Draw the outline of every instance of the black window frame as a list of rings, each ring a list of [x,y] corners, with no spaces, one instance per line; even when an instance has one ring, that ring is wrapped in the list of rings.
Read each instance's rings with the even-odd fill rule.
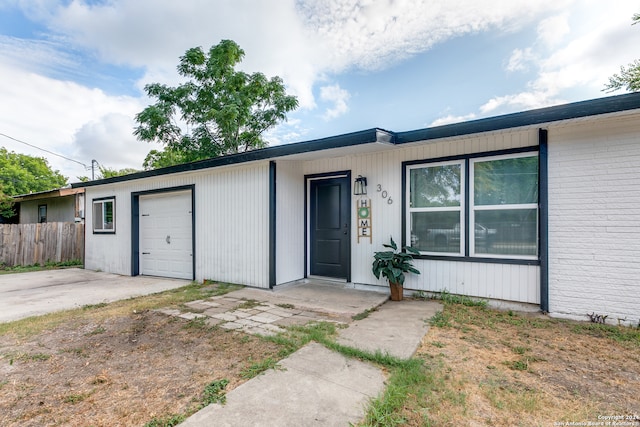
[[[92,217],[92,228],[93,234],[116,234],[116,196],[111,196],[109,197],[104,197],[92,199],[91,209]],[[104,204],[107,202],[112,202],[113,229],[107,229],[103,228],[97,229],[96,228],[95,208],[96,204],[102,204],[104,214]],[[103,217],[102,226],[104,227],[104,215]]]
[[[38,205],[38,209],[37,213],[38,219],[38,223],[45,223],[47,222],[48,212],[47,204],[40,204],[42,205]],[[41,209],[44,208],[44,220],[41,214]]]
[[[542,210],[540,204],[540,190],[546,187],[545,176],[538,174],[538,219],[537,253],[535,258],[486,257],[477,255],[471,256],[469,231],[471,225],[470,216],[470,201],[471,187],[470,166],[471,160],[493,157],[532,153],[536,153],[540,157],[540,149],[538,145],[518,148],[476,153],[427,159],[410,160],[402,162],[402,246],[411,244],[407,239],[410,232],[408,218],[409,187],[407,183],[410,166],[425,165],[461,161],[464,169],[461,193],[464,199],[463,203],[464,235],[460,237],[463,245],[463,253],[459,255],[448,255],[424,254],[413,256],[417,259],[480,263],[512,264],[521,265],[540,265],[541,254],[542,250],[540,243],[540,229],[542,221]]]

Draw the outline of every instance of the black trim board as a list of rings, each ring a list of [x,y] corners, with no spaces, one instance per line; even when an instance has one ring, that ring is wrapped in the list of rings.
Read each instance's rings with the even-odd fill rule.
[[[540,125],[546,123],[631,110],[640,108],[640,93],[632,93],[548,107],[499,116],[411,131],[396,133],[396,144],[400,144],[487,132],[527,126]]]
[[[545,129],[539,129],[539,230],[539,248],[540,270],[540,308],[542,312],[549,312],[549,277],[548,254],[549,247],[548,204],[548,131]]]
[[[195,262],[196,258],[196,233],[195,184],[181,186],[171,187],[135,192],[131,192],[131,276],[136,276],[140,274],[139,269],[139,204],[139,197],[147,195],[185,191],[191,191],[192,228],[192,280],[195,280],[196,266]]]
[[[276,284],[277,279],[276,272],[277,265],[276,252],[276,232],[277,223],[276,219],[277,207],[276,189],[277,169],[275,161],[270,161],[269,166],[269,288],[272,289]]]
[[[204,169],[262,160],[269,160],[274,158],[296,154],[374,143],[388,143],[393,144],[394,139],[393,133],[377,128],[319,139],[259,149],[245,152],[178,165],[99,180],[75,183],[71,184],[72,188],[86,187],[121,182],[182,172],[194,171]]]

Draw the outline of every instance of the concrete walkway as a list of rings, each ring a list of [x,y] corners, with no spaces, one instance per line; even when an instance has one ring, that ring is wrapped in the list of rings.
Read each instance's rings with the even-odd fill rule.
[[[181,287],[188,285],[190,281],[184,280],[142,276],[131,277],[77,268],[50,270],[0,275],[0,322],[7,322],[68,309],[78,308],[85,305],[102,303],[151,294]]]
[[[317,343],[310,343],[279,363],[279,369],[271,370],[241,385],[227,394],[226,405],[212,404],[193,415],[180,425],[184,427],[209,426],[338,426],[345,427],[363,419],[368,403],[384,391],[385,377],[381,369],[371,364],[343,356]],[[263,308],[262,313],[275,312],[274,316],[282,318],[265,323],[275,328],[282,319],[292,319],[301,314],[282,317],[282,313],[289,310],[315,316],[314,320],[325,320],[347,323],[348,327],[339,331],[338,343],[370,351],[379,351],[406,359],[413,355],[428,329],[427,320],[442,308],[434,301],[418,301],[386,302],[388,295],[345,288],[339,285],[326,285],[310,284],[270,292],[253,289],[245,289],[227,294],[226,298],[238,298],[235,304],[250,300],[247,309]],[[350,317],[366,310],[373,310],[365,319],[351,322]],[[236,308],[225,313],[232,315],[223,322],[237,323],[238,318],[232,320],[233,311],[244,310]],[[260,327],[237,328],[250,333],[260,333]],[[216,318],[214,313],[206,314],[206,308],[200,315]],[[263,314],[255,313],[255,318],[270,319]]]

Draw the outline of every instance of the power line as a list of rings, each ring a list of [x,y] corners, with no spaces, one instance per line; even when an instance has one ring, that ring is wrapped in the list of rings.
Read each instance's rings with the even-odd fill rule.
[[[69,161],[77,163],[81,165],[86,169],[84,170],[89,170],[90,168],[86,165],[83,163],[73,159],[64,156],[53,152],[26,142],[15,138],[0,132],[0,136],[3,136],[14,141],[24,144],[31,147],[48,153],[59,157]]]

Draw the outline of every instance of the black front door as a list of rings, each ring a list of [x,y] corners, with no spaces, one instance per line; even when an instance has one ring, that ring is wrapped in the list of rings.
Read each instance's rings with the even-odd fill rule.
[[[310,181],[310,274],[315,275],[349,280],[350,259],[350,183],[348,176]]]

